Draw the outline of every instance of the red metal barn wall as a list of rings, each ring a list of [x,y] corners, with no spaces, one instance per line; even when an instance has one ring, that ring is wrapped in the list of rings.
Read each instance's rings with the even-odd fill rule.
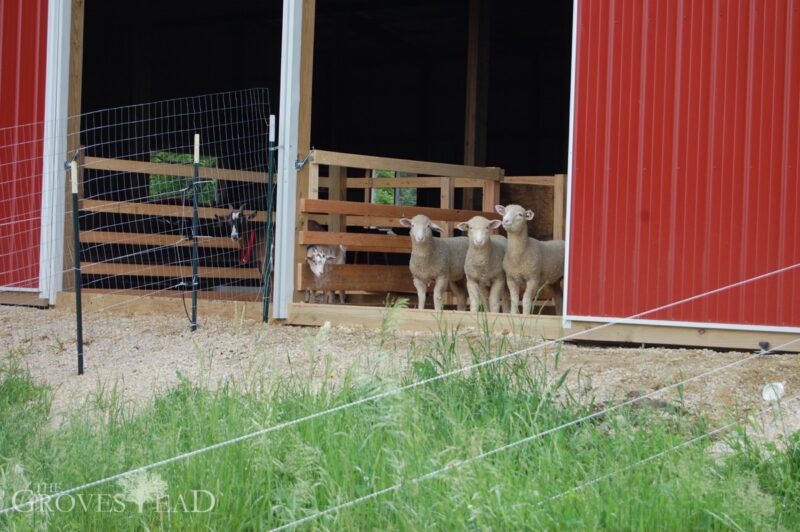
[[[47,0],[0,0],[0,92],[0,287],[35,288],[39,285],[39,253],[42,176],[43,129],[44,123],[47,20]]]
[[[800,0],[578,0],[568,287],[568,315],[575,317],[626,317],[800,262],[800,14]],[[786,273],[649,315],[643,319],[747,325],[800,327],[800,267]]]

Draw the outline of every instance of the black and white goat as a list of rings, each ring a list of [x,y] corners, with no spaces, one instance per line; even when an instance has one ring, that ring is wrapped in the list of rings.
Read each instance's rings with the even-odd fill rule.
[[[316,245],[312,244],[307,247],[306,261],[313,275],[318,279],[324,278],[326,271],[326,265],[331,264],[345,264],[347,249],[344,245]],[[335,291],[325,291],[323,301],[325,303],[335,303]],[[308,225],[310,231],[322,231],[326,228],[313,220],[309,220]],[[306,301],[313,304],[316,300],[316,290],[306,290]],[[340,303],[345,303],[345,291],[338,291],[338,298]]]
[[[216,220],[228,230],[231,239],[239,245],[239,264],[246,265],[256,262],[259,272],[263,275],[265,268],[266,252],[264,230],[252,220],[257,216],[257,211],[246,213],[244,204],[236,211],[229,205],[230,213],[225,216],[215,215]]]

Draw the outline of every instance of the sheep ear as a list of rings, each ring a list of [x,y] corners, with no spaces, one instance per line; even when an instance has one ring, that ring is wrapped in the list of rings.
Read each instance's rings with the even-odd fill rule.
[[[432,222],[430,224],[431,229],[441,233],[442,231],[443,233],[443,229],[436,224]]]
[[[489,224],[489,228],[492,229],[496,229],[501,226],[502,221],[500,220],[492,220]]]
[[[457,225],[457,227],[458,229],[463,232],[468,232],[469,228],[469,226],[467,222],[462,222]]]
[[[336,255],[328,254],[324,257],[328,260],[336,260],[337,258],[337,256]]]
[[[525,216],[526,220],[531,220],[533,219],[535,215],[533,211],[531,210],[526,210],[525,212]]]
[[[506,208],[502,205],[496,205],[495,208],[495,210],[498,214],[503,215],[505,214],[506,210]]]
[[[400,225],[404,227],[410,228],[413,225],[411,220],[407,218],[401,218],[399,221]]]

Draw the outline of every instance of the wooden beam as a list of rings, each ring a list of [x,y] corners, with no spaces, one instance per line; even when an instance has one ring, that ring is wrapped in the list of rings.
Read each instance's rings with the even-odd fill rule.
[[[454,204],[454,182],[452,178],[448,177],[441,177],[440,194],[440,209],[453,210]],[[453,235],[453,223],[447,220],[442,227],[443,232],[441,236],[449,237]]]
[[[329,168],[329,199],[338,201],[347,200],[347,185],[346,168],[333,166]],[[330,214],[328,222],[328,231],[341,232],[346,228],[346,218],[344,215]]]
[[[411,253],[411,242],[409,236],[396,236],[358,233],[312,231],[301,231],[298,236],[298,241],[304,245],[345,245],[349,251],[370,251],[400,253]]]
[[[463,210],[443,209],[428,207],[379,205],[375,204],[365,204],[358,202],[302,199],[300,203],[300,211],[308,213],[333,213],[350,215],[377,216],[397,218],[406,217],[412,217],[418,214],[423,214],[434,220],[458,222],[468,220],[474,216],[480,215],[492,219],[500,219],[499,215],[494,212]]]
[[[48,299],[41,299],[37,292],[11,291],[4,291],[0,288],[0,305],[29,306],[27,307],[46,308],[50,307]]]
[[[350,189],[389,188],[440,188],[441,184],[441,178],[437,177],[404,177],[402,178],[347,178],[346,186]],[[455,188],[482,188],[487,181],[479,179],[454,177],[453,179]],[[319,186],[322,188],[330,188],[330,178],[319,177]]]
[[[126,289],[121,293],[120,289],[88,288],[83,288],[82,294],[110,294],[117,295],[124,294],[125,296],[140,297],[163,298],[179,298],[190,294],[189,290],[183,291],[175,289],[154,291],[142,289]],[[262,295],[256,291],[244,291],[248,289],[243,287],[242,291],[238,291],[236,287],[231,287],[231,291],[202,290],[198,291],[198,299],[218,301],[262,301]]]
[[[558,177],[554,176],[504,176],[502,182],[504,184],[536,185],[541,186],[554,186]]]
[[[712,348],[759,350],[758,341],[765,340],[772,345],[781,345],[796,338],[796,334],[776,332],[765,332],[640,324],[619,324],[601,328],[601,324],[588,322],[572,321],[569,329],[563,329],[561,316],[527,316],[503,314],[479,314],[469,312],[449,311],[437,313],[432,310],[401,309],[393,311],[393,325],[399,330],[437,333],[443,325],[451,329],[459,325],[462,331],[482,331],[485,317],[490,331],[494,333],[512,332],[518,336],[540,339],[555,340],[570,334],[572,340],[599,342],[627,343],[635,345],[667,345]],[[375,307],[361,307],[348,305],[296,304],[289,307],[288,325],[320,326],[327,320],[333,325],[356,325],[373,328],[380,328],[384,315],[383,311]],[[800,343],[787,346],[787,351],[800,353]]]
[[[147,203],[128,202],[84,199],[80,201],[80,209],[84,211],[149,216],[164,216],[192,218],[192,206],[162,205]],[[228,209],[205,207],[199,207],[198,212],[200,218],[213,219],[215,215],[226,216],[230,213]],[[251,219],[257,222],[266,222],[266,211],[257,211],[257,216]],[[275,214],[272,219],[275,220]]]
[[[80,231],[80,237],[81,243],[102,244],[117,244],[151,246],[170,246],[191,247],[193,243],[191,239],[184,238],[179,235],[136,233],[101,231],[93,230],[91,231]],[[239,245],[227,237],[207,237],[201,236],[198,240],[198,247],[224,249],[239,249]]]
[[[324,165],[341,166],[349,168],[372,169],[379,169],[410,173],[424,176],[455,177],[455,176],[493,181],[499,181],[503,173],[502,169],[494,167],[483,167],[418,161],[333,152],[320,150],[313,150],[313,161],[317,164]]]
[[[67,128],[67,156],[71,157],[80,146],[80,127],[83,57],[84,9],[85,0],[71,0],[70,47],[67,115],[68,119]],[[70,180],[66,178],[65,182],[64,209],[64,239],[62,286],[64,290],[74,289],[74,277],[72,269],[74,264],[74,256],[71,185]]]
[[[171,316],[185,315],[183,296],[179,293],[173,293],[171,297],[160,297],[157,293],[143,294],[136,291],[130,293],[106,293],[84,289],[82,293],[82,304],[85,314],[101,312],[113,315],[148,315]],[[251,320],[260,322],[262,318],[263,305],[260,301],[219,300],[209,295],[214,293],[201,291],[198,295],[198,315],[200,319],[199,327],[202,329],[205,320]],[[56,309],[72,310],[75,308],[75,293],[61,292],[57,294]]]
[[[299,86],[300,93],[298,117],[297,160],[303,160],[311,150],[311,136],[313,85],[313,61],[314,55],[316,0],[300,0],[302,4],[300,45]],[[296,198],[299,202],[306,198],[317,196],[319,169],[317,165],[308,164],[297,172],[296,183]],[[295,218],[295,235],[308,229],[308,214],[298,209]],[[305,247],[299,244],[295,237],[294,256],[294,263],[304,262],[306,252]],[[293,294],[294,301],[300,301],[303,294],[295,290]],[[299,282],[295,277],[295,288]]]
[[[168,175],[182,177],[193,177],[193,164],[176,164],[129,160],[125,159],[113,159],[93,157],[86,157],[83,166],[87,169],[131,173]],[[200,167],[199,172],[200,179],[209,179],[240,182],[267,183],[267,173],[219,168],[207,167]]]
[[[489,39],[489,0],[469,0],[469,14],[467,47],[466,100],[465,121],[464,164],[484,166],[486,162],[486,128],[488,93]],[[463,190],[463,208],[471,209],[475,208],[475,194],[473,190]]]
[[[192,278],[192,270],[191,265],[151,265],[108,263],[90,263],[82,264],[81,268],[82,274],[87,275],[141,276],[153,277]],[[257,268],[201,267],[199,269],[199,277],[204,278],[237,279],[261,279]]]
[[[553,238],[556,240],[565,240],[566,206],[566,175],[562,174],[555,175],[554,189],[553,218]]]

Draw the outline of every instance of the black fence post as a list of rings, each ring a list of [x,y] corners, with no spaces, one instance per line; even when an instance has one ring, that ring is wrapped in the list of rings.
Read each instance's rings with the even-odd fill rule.
[[[268,161],[268,176],[266,218],[265,252],[266,256],[264,262],[265,266],[263,274],[263,284],[264,288],[262,318],[262,322],[268,322],[269,318],[269,310],[271,299],[271,280],[273,260],[274,259],[273,246],[272,214],[274,199],[274,163],[275,141],[275,115],[270,115],[269,124]]]
[[[194,164],[192,182],[192,204],[193,208],[192,227],[192,307],[191,330],[196,332],[197,326],[197,303],[199,279],[199,252],[198,248],[199,226],[198,199],[199,173],[200,159],[199,155],[200,149],[200,135],[195,133],[194,140]]]
[[[79,193],[78,180],[78,171],[77,162],[74,160],[69,163],[72,193],[72,214],[74,246],[74,265],[75,287],[76,315],[76,333],[78,374],[82,375],[84,371],[83,348],[82,311],[81,284],[80,245],[79,208],[78,191]]]

